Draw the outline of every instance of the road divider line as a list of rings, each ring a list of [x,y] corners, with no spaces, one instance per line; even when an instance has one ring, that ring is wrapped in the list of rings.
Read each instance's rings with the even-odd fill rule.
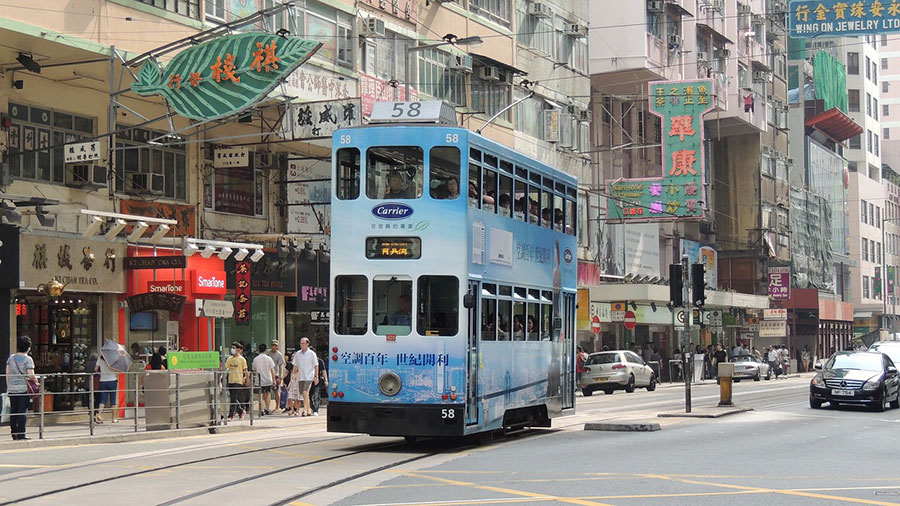
[[[769,488],[707,482],[694,480],[677,479],[668,476],[667,479],[683,482],[683,483],[749,491],[756,491],[762,493],[766,492],[770,493],[795,496],[837,501],[880,506],[897,506],[898,503],[877,501],[865,499],[823,494],[787,489],[773,489]]]
[[[431,480],[459,486],[473,488],[535,499],[540,498],[547,500],[579,505],[584,506],[613,506],[608,504],[584,500],[572,497],[549,496],[545,494],[540,494],[512,489],[478,484],[471,482],[467,482],[438,477],[408,473],[407,476]]]

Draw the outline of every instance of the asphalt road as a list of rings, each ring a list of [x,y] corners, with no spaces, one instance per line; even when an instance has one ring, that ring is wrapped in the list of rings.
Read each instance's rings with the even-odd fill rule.
[[[529,431],[482,446],[471,441],[423,442],[412,447],[397,439],[325,433],[323,417],[301,427],[210,436],[127,443],[9,450],[0,452],[0,504],[85,504],[91,502],[143,504],[253,504],[338,505],[603,504],[730,504],[824,504],[829,503],[900,504],[900,470],[892,469],[900,446],[900,409],[877,414],[858,409],[812,410],[807,405],[808,377],[735,384],[735,402],[755,410],[718,419],[656,419],[656,413],[683,409],[683,388],[671,388],[578,398],[578,415],[554,420],[554,429]],[[658,420],[663,430],[650,433],[590,432],[581,430],[586,421],[609,420]],[[719,398],[715,384],[694,387],[694,407],[713,406]]]

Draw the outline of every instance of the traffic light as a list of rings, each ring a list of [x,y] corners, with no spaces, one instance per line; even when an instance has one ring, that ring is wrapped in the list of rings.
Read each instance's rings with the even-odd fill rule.
[[[678,264],[671,264],[669,268],[669,277],[670,299],[673,306],[678,307],[682,306],[684,304],[683,295],[683,272],[682,265]]]
[[[691,265],[692,302],[695,306],[700,307],[705,304],[705,268],[703,264],[696,263]]]

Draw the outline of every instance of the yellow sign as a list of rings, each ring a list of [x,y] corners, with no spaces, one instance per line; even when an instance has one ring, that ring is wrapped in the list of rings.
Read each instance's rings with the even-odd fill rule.
[[[611,311],[626,311],[626,304],[623,302],[615,302],[611,303]]]
[[[591,330],[590,325],[591,316],[590,313],[590,291],[587,289],[578,289],[577,294],[576,325],[576,330]]]

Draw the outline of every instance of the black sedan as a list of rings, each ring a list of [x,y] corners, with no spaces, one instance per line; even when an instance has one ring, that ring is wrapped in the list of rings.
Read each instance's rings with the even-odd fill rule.
[[[859,352],[838,352],[829,359],[811,381],[809,402],[811,408],[820,408],[824,402],[829,402],[832,406],[843,404],[867,405],[877,411],[884,411],[889,403],[891,408],[900,408],[900,374],[889,357],[881,353],[863,351]]]

